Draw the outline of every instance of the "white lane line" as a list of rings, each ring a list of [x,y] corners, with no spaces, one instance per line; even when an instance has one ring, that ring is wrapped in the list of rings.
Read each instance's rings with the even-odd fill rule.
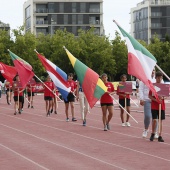
[[[132,135],[126,135],[128,134],[112,131],[110,131],[110,132],[123,135],[125,136],[132,137],[136,138],[141,139],[141,137]],[[48,117],[48,119],[54,119],[61,122],[65,122],[66,121],[62,119],[62,120],[57,118],[57,119],[53,117]],[[44,116],[28,112],[24,111],[26,112],[23,112],[31,115],[34,115],[35,117],[35,115],[40,117],[44,117]],[[129,127],[135,129],[141,129],[143,132],[143,128],[138,127],[134,126]],[[97,122],[101,122],[101,121],[90,118],[87,119],[90,120]],[[87,126],[95,129],[100,129],[100,130],[102,129],[92,126]],[[170,136],[170,135],[169,133],[163,132],[163,134]],[[4,109],[9,110],[14,110],[9,108],[8,109],[3,107]],[[119,123],[113,123],[111,124],[119,125]],[[93,115],[97,115],[98,117],[98,114],[93,113]],[[170,126],[164,125],[166,127],[170,127]],[[170,144],[167,143],[163,143],[168,145]],[[82,119],[81,118],[81,117],[78,116],[78,118]],[[125,128],[123,127],[119,126],[121,127],[119,128]],[[8,116],[12,116],[10,115],[5,115]],[[143,121],[139,121],[137,122],[141,122]],[[39,110],[41,110],[40,108]],[[72,123],[71,121],[70,123]],[[75,124],[74,122],[73,124]],[[76,124],[78,124],[77,122]]]
[[[0,146],[6,149],[19,156],[23,158],[24,159],[25,159],[30,162],[39,167],[45,170],[49,170],[49,169],[41,165],[26,157],[17,152],[2,144],[0,144]]]
[[[65,149],[69,150],[73,152],[84,156],[97,161],[108,165],[114,167],[118,168],[122,170],[127,170],[123,168],[107,162],[91,156],[78,151],[73,149],[60,144],[58,144],[54,142],[48,140],[37,136],[30,133],[25,132],[21,130],[15,128],[2,124],[0,124],[0,125],[5,127],[16,131],[27,135],[31,136],[35,138],[46,142],[57,146],[60,147],[64,148]]]
[[[21,119],[23,121],[24,121],[35,124],[46,127],[57,130],[64,132],[65,132],[75,135],[86,138],[92,140],[103,143],[107,144],[121,148],[129,150],[135,152],[149,156],[160,159],[166,161],[170,162],[170,160],[169,159],[165,159],[165,158],[154,155],[144,152],[136,150],[131,148],[116,144],[104,141],[99,139],[93,138],[83,135],[72,132],[58,128],[57,128],[50,126],[35,122],[27,120],[20,118],[16,117],[14,118]],[[111,131],[109,132],[114,133],[115,133],[123,135],[125,134],[117,132]],[[88,126],[88,127],[96,129],[100,129],[101,131],[101,129],[96,127],[90,126]],[[138,138],[140,138],[135,136],[129,135],[125,135],[131,137]],[[170,145],[170,144],[163,142],[165,143],[160,143],[166,145]],[[71,123],[74,125],[77,125],[73,123]],[[61,121],[63,121],[62,119]]]

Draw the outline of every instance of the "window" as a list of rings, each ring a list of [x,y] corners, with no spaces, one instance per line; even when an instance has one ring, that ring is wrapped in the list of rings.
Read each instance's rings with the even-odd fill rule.
[[[45,4],[37,4],[36,7],[36,12],[39,13],[47,13],[47,9]]]
[[[78,24],[83,24],[83,15],[78,15]]]
[[[36,31],[37,35],[39,33],[44,33],[46,35],[47,33],[47,29],[45,28],[37,28]]]
[[[27,18],[29,19],[26,19],[26,30],[30,28],[31,26],[31,18]]]
[[[59,4],[59,12],[62,13],[64,12],[64,4],[65,3],[61,2]]]
[[[49,13],[54,13],[55,12],[54,7],[54,3],[49,3],[48,6]]]
[[[80,3],[80,13],[85,13],[86,11],[86,3]]]
[[[72,24],[76,24],[76,15],[72,15]]]
[[[90,4],[89,12],[92,13],[100,13],[100,4],[98,3],[95,4],[93,3]]]
[[[72,13],[76,13],[76,3],[73,2],[72,5]]]
[[[75,35],[77,35],[77,28],[78,27],[74,26],[72,28],[72,33]]]
[[[68,24],[68,15],[66,13],[64,16],[64,24]]]
[[[30,6],[26,8],[25,11],[25,18],[27,18],[31,16],[30,11]]]
[[[57,15],[51,15],[51,24],[53,25],[57,24]]]

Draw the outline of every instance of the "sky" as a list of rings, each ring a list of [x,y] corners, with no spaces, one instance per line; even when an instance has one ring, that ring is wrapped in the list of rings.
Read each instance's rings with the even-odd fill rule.
[[[135,5],[143,0],[103,0],[103,13],[104,13],[103,17],[103,21],[104,25],[105,33],[108,37],[109,35],[111,39],[115,37],[115,31],[119,29],[117,27],[114,22],[113,24],[113,19],[117,21],[122,28],[128,32],[130,32],[130,10],[131,8],[137,6]],[[26,0],[0,0],[0,21],[10,24],[11,29],[16,29],[23,25],[23,5]]]

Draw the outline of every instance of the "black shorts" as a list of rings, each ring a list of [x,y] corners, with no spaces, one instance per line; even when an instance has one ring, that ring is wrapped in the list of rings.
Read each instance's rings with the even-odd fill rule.
[[[31,92],[27,92],[28,96],[30,97],[31,96]],[[32,92],[32,96],[34,96],[34,92]]]
[[[101,106],[113,106],[113,103],[101,103]]]
[[[19,96],[19,102],[23,102],[23,96]],[[17,102],[18,100],[18,96],[14,96],[14,101]]]
[[[75,102],[75,98],[73,94],[74,93],[69,93],[67,97],[67,101],[64,100],[65,103],[74,102]]]
[[[152,110],[154,109],[151,110],[152,114],[152,119],[159,119],[159,110]],[[165,110],[161,110],[161,120],[164,120],[165,118]]]
[[[123,107],[125,107],[125,99],[119,99],[119,104]],[[128,98],[126,98],[126,106],[130,106],[130,99]]]
[[[44,100],[47,101],[47,100],[50,101],[52,100],[52,97],[50,96],[44,96]]]
[[[12,89],[7,88],[6,91],[6,93],[10,91],[11,93],[12,91]]]

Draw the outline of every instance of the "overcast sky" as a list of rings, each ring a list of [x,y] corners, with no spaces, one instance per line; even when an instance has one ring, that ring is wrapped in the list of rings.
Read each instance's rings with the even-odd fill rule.
[[[141,2],[143,0],[104,0],[103,5],[104,18],[103,16],[104,22],[105,34],[111,36],[111,38],[114,38],[115,30],[118,30],[116,25],[112,22],[113,19],[117,21],[121,27],[127,31],[128,32],[130,32],[130,23],[129,25],[130,19],[130,8],[135,7],[137,3]],[[26,0],[0,0],[0,20],[5,23],[9,23],[11,28],[11,29],[15,29],[22,25],[23,23],[23,5]]]

